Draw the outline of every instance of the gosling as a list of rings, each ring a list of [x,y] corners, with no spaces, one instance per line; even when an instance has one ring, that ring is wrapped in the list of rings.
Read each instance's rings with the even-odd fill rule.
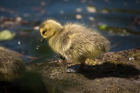
[[[0,46],[0,82],[11,82],[15,80],[20,78],[21,77],[22,77],[25,72],[26,69],[24,64],[21,58],[14,53],[10,50]]]
[[[47,39],[50,46],[55,52],[61,54],[67,61],[76,63],[77,64],[81,64],[79,68],[78,67],[78,72],[80,72],[83,68],[84,64],[87,59],[95,58],[101,54],[106,52],[109,51],[110,47],[110,42],[104,37],[100,34],[90,28],[88,28],[85,26],[81,24],[75,23],[67,23],[63,26],[58,22],[57,21],[52,19],[49,19],[41,23],[40,27],[40,31],[41,35],[44,39]]]

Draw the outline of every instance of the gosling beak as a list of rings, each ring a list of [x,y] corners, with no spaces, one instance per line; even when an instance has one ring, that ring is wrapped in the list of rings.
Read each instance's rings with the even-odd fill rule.
[[[41,39],[41,43],[42,43],[47,39],[43,38]]]

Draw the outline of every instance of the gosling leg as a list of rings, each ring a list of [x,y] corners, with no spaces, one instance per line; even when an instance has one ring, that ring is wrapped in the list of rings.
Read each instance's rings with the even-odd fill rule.
[[[58,54],[54,57],[59,58],[63,60],[65,60],[65,57],[61,56],[63,55]]]
[[[84,66],[84,62],[83,61],[80,65],[79,69],[78,67],[78,72],[82,72]]]

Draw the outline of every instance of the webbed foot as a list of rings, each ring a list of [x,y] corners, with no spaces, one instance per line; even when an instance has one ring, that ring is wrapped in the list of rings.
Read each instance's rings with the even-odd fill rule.
[[[81,65],[75,65],[70,67],[65,71],[68,73],[77,73],[80,66]]]
[[[82,72],[84,65],[84,63],[79,64],[81,65],[76,65],[72,66],[65,71],[68,73],[73,73]]]

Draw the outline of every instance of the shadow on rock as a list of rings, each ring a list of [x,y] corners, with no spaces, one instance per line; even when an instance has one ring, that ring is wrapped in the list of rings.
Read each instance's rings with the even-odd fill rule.
[[[136,68],[134,68],[136,67],[132,65],[120,64],[115,64],[107,62],[105,63],[100,65],[96,65],[92,67],[87,65],[86,64],[86,69],[82,70],[84,71],[80,73],[83,74],[86,78],[90,79],[101,78],[108,77],[112,77],[127,78],[132,78],[136,79],[140,74],[140,70]]]

